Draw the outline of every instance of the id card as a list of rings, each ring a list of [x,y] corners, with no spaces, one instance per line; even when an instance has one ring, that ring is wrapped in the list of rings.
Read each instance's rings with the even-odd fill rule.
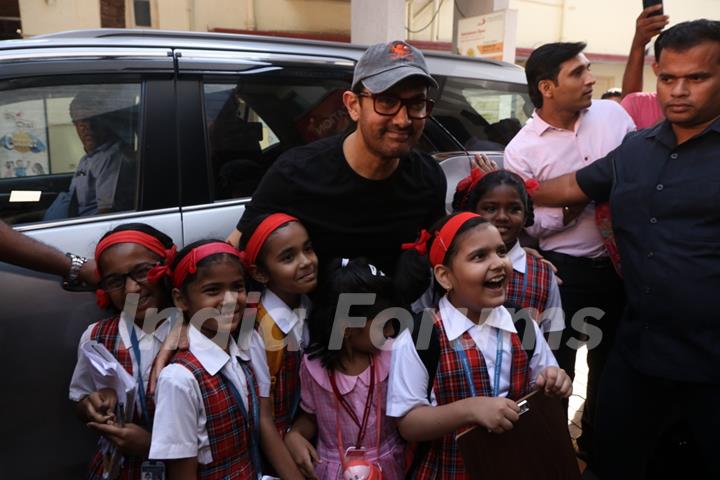
[[[163,461],[146,461],[141,464],[141,480],[165,480],[165,467]]]

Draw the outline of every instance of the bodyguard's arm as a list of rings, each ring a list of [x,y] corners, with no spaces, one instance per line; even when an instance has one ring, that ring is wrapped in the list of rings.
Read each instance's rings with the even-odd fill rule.
[[[532,198],[533,202],[538,205],[554,207],[561,207],[570,205],[585,204],[591,200],[578,185],[576,171],[541,183],[539,188],[533,193]]]

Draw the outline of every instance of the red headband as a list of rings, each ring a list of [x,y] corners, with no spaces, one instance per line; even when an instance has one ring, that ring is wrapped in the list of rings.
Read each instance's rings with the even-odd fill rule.
[[[270,215],[261,222],[250,237],[244,251],[244,257],[245,265],[248,266],[255,264],[259,253],[267,239],[273,232],[286,223],[299,220],[295,217],[282,213],[276,213]]]
[[[474,218],[482,218],[478,215],[470,212],[464,212],[456,215],[446,222],[436,235],[432,243],[430,250],[429,259],[431,266],[435,266],[443,263],[448,250],[454,239],[459,229],[468,221]]]
[[[123,243],[132,243],[140,245],[148,249],[163,258],[165,264],[154,267],[148,274],[149,281],[154,282],[163,275],[174,258],[176,253],[176,246],[173,244],[171,248],[167,249],[160,240],[149,234],[135,230],[127,230],[113,233],[112,233],[100,241],[96,247],[95,252],[95,260],[97,265],[103,252],[112,246]],[[101,289],[96,289],[96,301],[99,307],[103,309],[107,308],[110,301],[106,292]]]
[[[127,230],[110,234],[99,242],[95,250],[95,261],[98,262],[102,253],[110,247],[122,243],[133,243],[141,245],[155,253],[167,261],[172,261],[176,250],[175,244],[169,250],[164,246],[160,240],[149,234],[135,230]]]
[[[197,271],[197,264],[204,259],[215,254],[226,254],[241,258],[240,254],[235,247],[223,242],[217,241],[210,243],[204,244],[193,249],[185,256],[184,256],[175,269],[172,274],[172,283],[175,288],[180,288],[189,274],[195,274]]]

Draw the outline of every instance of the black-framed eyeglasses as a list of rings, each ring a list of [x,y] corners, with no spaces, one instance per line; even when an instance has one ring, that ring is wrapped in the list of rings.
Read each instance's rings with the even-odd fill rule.
[[[388,116],[394,116],[405,106],[409,118],[414,119],[425,119],[430,116],[434,105],[434,100],[422,97],[416,97],[404,99],[390,94],[371,94],[362,92],[357,94],[358,96],[372,98],[374,111],[379,115]]]
[[[108,292],[110,292],[124,288],[128,277],[132,279],[139,284],[146,284],[148,280],[148,273],[159,263],[141,263],[136,266],[130,271],[124,274],[112,274],[102,278],[99,283],[100,288]]]

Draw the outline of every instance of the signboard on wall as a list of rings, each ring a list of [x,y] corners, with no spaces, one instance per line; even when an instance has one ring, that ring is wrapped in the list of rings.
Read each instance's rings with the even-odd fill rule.
[[[465,56],[480,57],[496,60],[501,60],[514,63],[515,59],[517,20],[517,11],[506,9],[489,14],[461,19],[458,23],[457,48],[458,53]]]
[[[37,100],[30,100],[7,105],[0,111],[0,178],[11,178],[35,175],[44,175],[49,173],[45,116],[42,102]]]

